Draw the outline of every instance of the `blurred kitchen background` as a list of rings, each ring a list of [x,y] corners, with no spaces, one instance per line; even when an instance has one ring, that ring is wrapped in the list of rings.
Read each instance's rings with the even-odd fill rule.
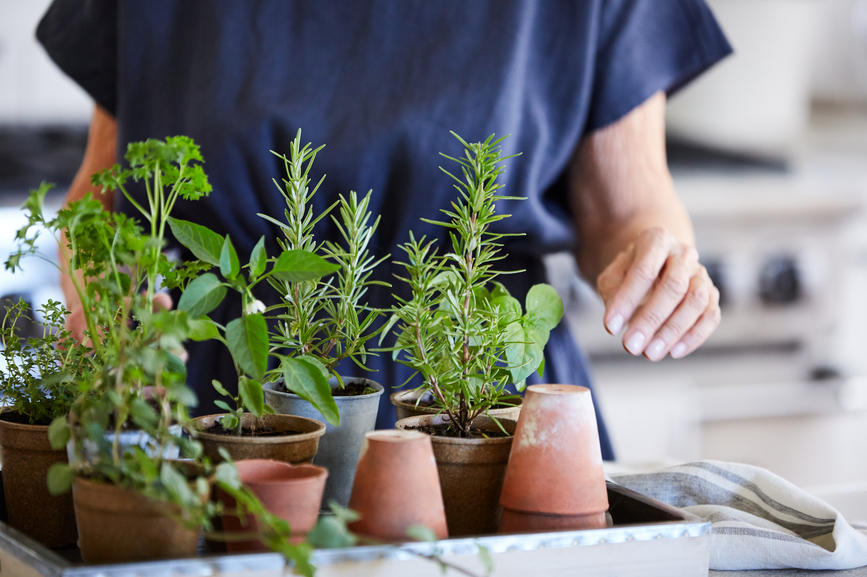
[[[723,324],[701,350],[684,360],[655,363],[629,357],[602,326],[602,306],[593,289],[580,279],[568,254],[550,258],[551,279],[565,297],[568,319],[593,362],[598,394],[620,462],[631,464],[676,462],[704,458],[737,461],[763,466],[826,499],[852,517],[867,520],[867,242],[867,44],[867,0],[709,0],[737,53],[671,99],[668,116],[669,158],[675,182],[694,219],[700,252],[722,295]],[[29,189],[45,179],[59,184],[48,203],[57,208],[83,154],[91,105],[89,98],[54,67],[33,38],[34,29],[49,0],[0,1],[0,253],[9,253],[14,232],[22,220],[18,207]],[[55,270],[31,260],[24,276],[0,272],[0,295],[25,294],[36,304],[60,295]],[[54,254],[49,238],[44,251]]]

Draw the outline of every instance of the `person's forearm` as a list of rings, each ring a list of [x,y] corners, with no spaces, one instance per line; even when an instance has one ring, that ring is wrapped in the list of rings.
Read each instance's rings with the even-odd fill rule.
[[[116,159],[117,140],[115,119],[97,104],[94,111],[90,126],[86,151],[80,167],[68,190],[64,203],[64,207],[82,198],[89,192],[93,192],[95,197],[108,211],[113,209],[113,194],[109,192],[101,194],[99,189],[91,185],[90,179],[91,175],[113,165]],[[66,247],[67,242],[65,234],[61,234],[59,256],[62,269],[61,284],[68,308],[75,315],[80,312],[74,309],[79,301],[73,280],[68,273],[67,264],[69,260]]]

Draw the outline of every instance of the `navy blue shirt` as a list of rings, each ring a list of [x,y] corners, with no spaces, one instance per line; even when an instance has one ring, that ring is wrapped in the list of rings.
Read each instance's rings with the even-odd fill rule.
[[[407,232],[440,236],[443,232],[421,222],[420,217],[436,218],[456,194],[447,177],[439,172],[440,154],[461,155],[461,145],[448,133],[452,129],[470,142],[510,133],[502,152],[523,154],[506,165],[504,194],[529,197],[519,205],[504,201],[499,209],[514,216],[502,222],[503,230],[524,232],[526,236],[509,239],[507,268],[528,270],[508,280],[519,299],[531,284],[545,281],[541,255],[575,248],[581,239],[569,215],[564,171],[582,136],[617,120],[658,91],[674,91],[732,50],[703,0],[348,0],[344,1],[228,0],[56,0],[39,25],[37,36],[56,63],[118,120],[120,153],[127,142],[178,134],[191,135],[200,145],[214,191],[207,200],[177,205],[174,216],[200,222],[231,237],[243,255],[265,234],[274,254],[278,231],[256,214],[283,215],[284,201],[271,179],[282,177],[283,166],[268,150],[285,152],[299,127],[305,141],[328,145],[317,157],[312,180],[328,175],[316,199],[318,209],[330,205],[339,193],[373,190],[371,209],[383,219],[373,242],[378,253],[399,256],[398,244],[407,241]],[[219,343],[193,343],[190,348],[189,375],[202,400],[201,412],[211,410],[211,378],[231,384],[232,361]],[[583,358],[564,323],[553,333],[546,351],[546,381],[590,385]],[[376,363],[375,380],[396,387],[408,377],[406,368],[386,360]],[[391,427],[395,412],[383,394],[378,426]],[[214,316],[223,323],[240,313],[238,302],[230,302]],[[391,290],[371,291],[371,305],[388,306]],[[324,220],[317,237],[332,238],[337,232]],[[604,457],[613,454],[600,419]],[[378,272],[378,277],[392,281],[393,265]],[[127,211],[126,200],[118,194],[117,209]]]

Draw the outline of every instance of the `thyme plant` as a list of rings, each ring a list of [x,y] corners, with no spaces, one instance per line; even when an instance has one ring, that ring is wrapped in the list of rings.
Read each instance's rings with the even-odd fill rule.
[[[496,181],[503,171],[501,154],[500,143],[493,135],[484,142],[469,144],[452,132],[465,148],[465,155],[460,158],[444,157],[457,163],[461,168],[460,176],[441,169],[455,181],[458,197],[444,213],[448,221],[422,220],[448,229],[451,249],[438,255],[433,242],[410,234],[410,241],[401,246],[406,256],[404,277],[399,277],[409,285],[411,296],[407,300],[395,295],[397,305],[388,326],[396,326],[397,342],[391,350],[396,359],[421,374],[423,382],[420,388],[431,393],[457,436],[469,436],[475,419],[497,406],[515,403],[516,397],[505,388],[512,382],[522,391],[527,377],[537,370],[541,373],[544,363],[543,350],[551,331],[559,322],[563,313],[562,302],[554,289],[546,284],[534,285],[527,295],[524,314],[520,303],[496,279],[502,274],[518,272],[496,270],[497,263],[503,259],[501,239],[511,235],[492,231],[491,226],[511,215],[497,213],[497,201],[523,199],[498,194],[503,186]]]

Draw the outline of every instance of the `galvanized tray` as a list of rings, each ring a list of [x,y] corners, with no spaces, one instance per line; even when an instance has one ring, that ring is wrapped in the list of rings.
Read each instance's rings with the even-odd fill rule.
[[[315,551],[314,558],[319,577],[355,576],[390,577],[437,577],[442,575],[439,565],[423,557],[436,553],[442,560],[476,575],[485,574],[478,553],[481,544],[492,554],[495,577],[570,576],[628,576],[703,577],[708,575],[710,524],[694,516],[609,482],[608,490],[613,526],[605,529],[444,540],[435,544],[411,543],[389,546],[370,546]],[[31,577],[178,577],[232,576],[274,577],[291,573],[280,555],[274,553],[204,556],[196,558],[113,565],[88,566],[81,563],[76,550],[51,551],[0,522],[0,575]],[[459,571],[449,570],[447,575],[461,575]]]

